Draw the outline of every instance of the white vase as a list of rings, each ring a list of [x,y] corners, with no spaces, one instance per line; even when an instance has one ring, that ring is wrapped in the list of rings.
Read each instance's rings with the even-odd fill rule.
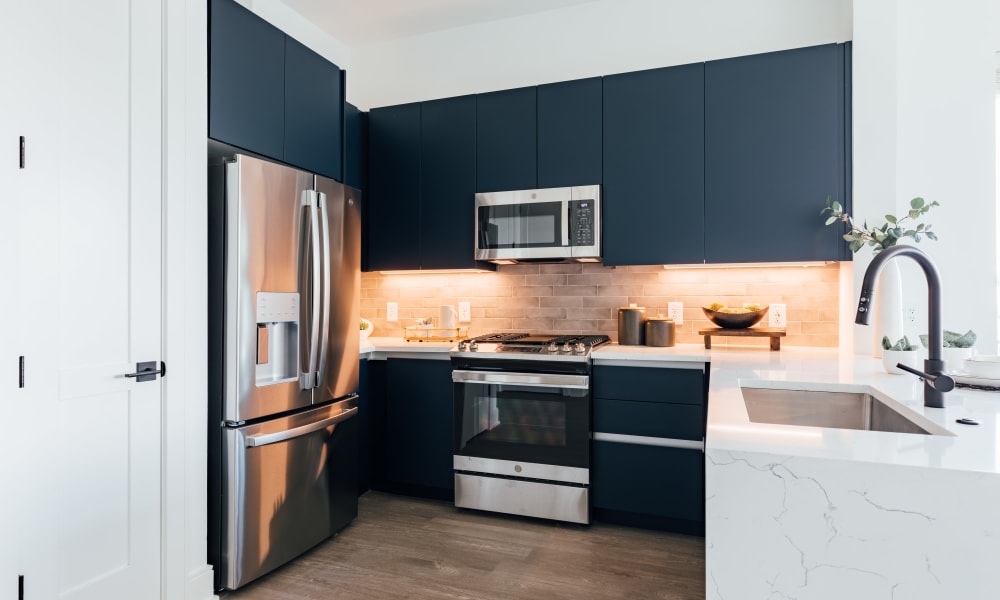
[[[877,358],[883,356],[882,338],[887,335],[893,345],[905,335],[902,300],[902,277],[898,266],[894,260],[890,260],[884,265],[880,274],[875,295],[874,320],[872,331],[873,337],[873,356]]]
[[[912,368],[920,370],[922,367],[921,363],[922,353],[917,351],[904,351],[884,350],[882,359],[886,373],[904,375],[909,373],[895,366],[900,363]]]

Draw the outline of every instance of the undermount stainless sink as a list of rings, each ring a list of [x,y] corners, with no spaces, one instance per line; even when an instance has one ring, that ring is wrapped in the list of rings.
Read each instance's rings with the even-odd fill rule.
[[[952,435],[944,429],[932,424],[922,425],[906,414],[865,392],[840,392],[742,387],[741,389],[749,418],[751,422],[817,427],[935,435]]]

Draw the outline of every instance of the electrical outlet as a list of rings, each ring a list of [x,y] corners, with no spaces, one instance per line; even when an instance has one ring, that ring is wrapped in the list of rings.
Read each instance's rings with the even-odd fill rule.
[[[787,321],[786,304],[778,304],[772,303],[769,307],[768,315],[769,321],[768,320],[769,327],[774,327],[779,328],[787,326]]]
[[[458,322],[467,323],[471,321],[471,302],[458,302]]]
[[[389,322],[396,322],[399,320],[398,313],[398,302],[387,302],[386,308],[387,312],[386,320]]]
[[[917,310],[913,307],[908,307],[905,312],[905,315],[907,324],[916,324],[917,319],[916,316]]]
[[[674,321],[675,325],[679,325],[683,324],[683,302],[668,302],[667,316]]]

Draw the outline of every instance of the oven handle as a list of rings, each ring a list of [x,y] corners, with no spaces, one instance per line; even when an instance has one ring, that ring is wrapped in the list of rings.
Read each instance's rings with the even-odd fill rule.
[[[589,376],[583,375],[551,374],[498,372],[489,372],[462,370],[453,370],[452,375],[453,382],[460,383],[487,384],[511,384],[529,387],[573,389],[589,389]]]

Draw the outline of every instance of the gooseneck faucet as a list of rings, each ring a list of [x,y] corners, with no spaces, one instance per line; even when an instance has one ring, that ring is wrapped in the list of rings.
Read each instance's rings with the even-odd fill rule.
[[[880,273],[886,263],[897,256],[908,256],[918,263],[926,277],[928,289],[928,357],[925,361],[923,372],[898,364],[900,368],[924,378],[924,403],[925,407],[944,408],[944,393],[955,388],[955,381],[944,373],[945,364],[941,357],[943,342],[943,330],[941,320],[941,285],[939,273],[930,258],[922,251],[914,246],[898,245],[886,249],[876,255],[866,270],[863,280],[855,322],[861,325],[870,325],[875,286]]]

